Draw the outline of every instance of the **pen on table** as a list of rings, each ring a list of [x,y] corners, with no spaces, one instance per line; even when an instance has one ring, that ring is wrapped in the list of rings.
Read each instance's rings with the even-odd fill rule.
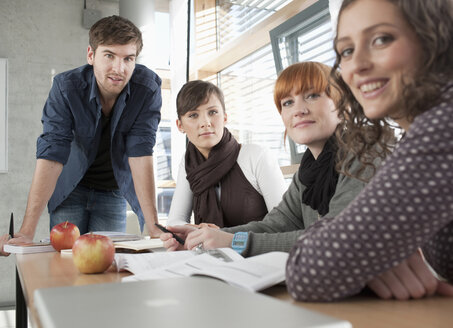
[[[161,225],[157,223],[154,224],[163,232],[167,233],[171,233],[174,238],[182,245],[184,245],[185,241],[178,236],[174,233],[170,231]]]
[[[14,238],[14,224],[13,213],[11,213],[10,221],[9,232],[10,238]]]

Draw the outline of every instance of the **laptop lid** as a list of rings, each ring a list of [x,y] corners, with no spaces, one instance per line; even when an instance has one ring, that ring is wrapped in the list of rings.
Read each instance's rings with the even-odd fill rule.
[[[85,327],[115,327],[200,328],[214,327],[218,328],[247,327],[273,328],[279,327],[306,327],[341,328],[352,327],[349,322],[333,318],[271,297],[230,286],[220,281],[209,278],[191,277],[124,283],[112,283],[67,287],[39,289],[35,291],[34,301],[42,326],[47,328],[58,327],[74,328]]]

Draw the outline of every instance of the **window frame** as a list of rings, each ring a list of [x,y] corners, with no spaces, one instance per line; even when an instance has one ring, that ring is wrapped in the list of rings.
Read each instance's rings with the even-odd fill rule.
[[[280,51],[279,40],[282,38],[287,37],[296,33],[299,33],[305,30],[310,30],[319,26],[326,21],[326,15],[330,21],[329,0],[319,0],[278,26],[269,31],[277,76],[284,68]],[[295,143],[289,136],[287,136],[290,152],[291,164],[298,164],[301,160],[305,150],[301,152],[297,149],[301,147]]]
[[[269,31],[271,43],[277,75],[283,70],[282,57],[281,59],[279,44],[279,39],[283,37],[287,37],[297,32],[303,31],[303,30],[313,26],[313,24],[319,25],[319,22],[324,22],[326,13],[327,13],[330,19],[329,4],[329,0],[319,0],[309,7],[303,10],[288,20]]]

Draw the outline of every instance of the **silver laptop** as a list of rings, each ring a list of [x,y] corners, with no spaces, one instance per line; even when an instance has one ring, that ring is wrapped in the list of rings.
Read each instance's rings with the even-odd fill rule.
[[[337,319],[267,296],[246,291],[209,278],[192,277],[122,283],[110,283],[90,285],[41,289],[35,291],[34,302],[43,328],[117,327],[196,328],[224,328],[241,327],[246,328],[257,327],[261,328],[306,327],[341,328],[352,327],[349,322]]]

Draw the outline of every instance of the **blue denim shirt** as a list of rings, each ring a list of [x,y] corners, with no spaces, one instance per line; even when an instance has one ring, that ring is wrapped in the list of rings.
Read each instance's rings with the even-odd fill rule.
[[[101,135],[101,103],[98,89],[92,65],[84,66],[56,75],[48,98],[44,107],[42,116],[43,130],[37,141],[37,158],[57,161],[64,165],[63,170],[57,182],[56,187],[48,203],[48,209],[51,213],[72,192],[96,157]],[[111,121],[111,157],[114,174],[121,192],[139,218],[141,228],[143,229],[144,219],[136,194],[128,161],[128,157],[136,157],[152,155],[156,139],[156,132],[160,121],[161,97],[161,80],[155,73],[144,66],[137,64],[129,82],[119,96],[114,106]]]

